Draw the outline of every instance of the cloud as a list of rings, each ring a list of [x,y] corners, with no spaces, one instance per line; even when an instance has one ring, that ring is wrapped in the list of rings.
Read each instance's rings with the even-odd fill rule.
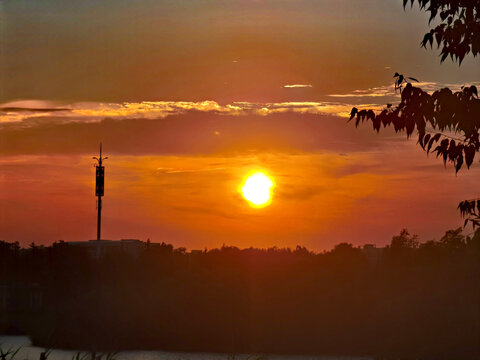
[[[395,91],[395,87],[393,83],[391,85],[387,85],[365,89],[354,90],[354,91],[350,93],[340,94],[332,94],[328,95],[329,97],[340,98],[361,98],[366,97],[383,98],[388,99],[392,97],[397,98],[401,97],[399,91]],[[445,87],[449,87],[453,91],[459,91],[464,84],[454,84],[431,82],[420,82],[418,83],[414,83],[415,86],[420,87],[425,91],[430,93]],[[474,85],[479,86],[480,82],[472,82],[467,85]]]
[[[15,123],[22,127],[34,126],[43,123],[43,119],[48,119],[49,123],[57,122],[59,123],[80,122],[86,123],[99,122],[106,118],[115,120],[138,119],[162,119],[169,116],[190,113],[209,113],[217,115],[239,116],[250,115],[267,115],[279,113],[323,114],[348,117],[352,104],[337,102],[319,102],[307,101],[268,103],[238,102],[223,105],[211,100],[198,102],[178,101],[147,101],[139,102],[107,103],[87,102],[67,104],[57,107],[45,107],[31,106],[33,101],[25,102],[14,107],[11,103],[0,104],[0,126]],[[364,104],[365,107],[374,107],[376,104]]]
[[[61,103],[52,101],[34,100],[23,100],[0,104],[0,128],[6,125],[16,124],[22,128],[44,124],[79,122],[84,123],[100,122],[106,118],[114,120],[139,119],[163,119],[170,116],[191,113],[207,113],[215,115],[235,116],[258,115],[264,116],[281,113],[294,113],[348,117],[352,106],[359,108],[370,108],[378,111],[387,103],[396,103],[399,99],[399,92],[395,92],[394,84],[364,89],[360,89],[345,93],[330,94],[326,97],[335,99],[335,101],[315,101],[251,102],[240,101],[224,104],[212,100],[198,101],[151,101],[112,103],[92,102]],[[431,82],[421,82],[416,84],[430,93],[445,86],[458,91],[463,84],[451,84]],[[287,88],[295,88],[309,87],[313,85],[305,85],[296,84],[283,86]],[[472,85],[480,85],[478,81]]]
[[[62,153],[79,154],[91,153],[102,140],[111,153],[132,154],[208,154],[222,152],[281,151],[332,151],[344,153],[380,149],[404,138],[387,129],[378,135],[373,135],[370,126],[363,126],[359,129],[349,126],[343,118],[348,117],[353,104],[359,108],[372,108],[379,111],[386,102],[395,102],[394,89],[388,86],[354,91],[348,94],[333,94],[339,101],[297,101],[264,103],[246,102],[234,102],[226,105],[215,101],[155,101],[112,103],[84,102],[68,104],[48,101],[28,100],[0,104],[0,154],[6,155],[21,154],[58,154]],[[458,84],[421,83],[422,88],[432,91],[440,86],[460,87]]]
[[[348,118],[351,112],[352,104],[345,104],[337,102],[282,102],[280,103],[272,103],[256,110],[257,114],[266,116],[267,115],[292,112],[296,113],[305,114],[328,115],[333,115],[341,117]],[[368,108],[378,110],[381,108],[375,104],[363,104],[361,105],[355,105],[361,108]]]
[[[284,85],[284,88],[310,88],[314,87],[310,84],[293,84],[289,85]]]
[[[159,167],[158,169],[157,167],[157,172],[161,174],[171,174],[190,173],[203,172],[220,171],[225,170],[225,167],[219,167],[209,168],[209,167],[198,169],[194,169],[174,168],[165,168]]]

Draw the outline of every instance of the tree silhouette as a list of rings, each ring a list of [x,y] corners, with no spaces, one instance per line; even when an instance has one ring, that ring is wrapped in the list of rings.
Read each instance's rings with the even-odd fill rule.
[[[409,1],[412,7],[415,2],[418,2],[420,8],[430,13],[429,23],[434,20],[440,18],[440,24],[426,33],[421,43],[425,49],[429,44],[432,48],[435,39],[438,47],[442,46],[441,53],[441,59],[442,63],[449,55],[452,60],[458,61],[461,64],[465,56],[471,52],[475,58],[480,52],[480,0],[403,0],[404,8]]]
[[[454,164],[456,174],[465,164],[469,169],[480,149],[480,101],[476,86],[463,86],[460,91],[455,92],[448,88],[443,88],[430,94],[411,83],[419,80],[395,72],[395,90],[401,93],[400,103],[396,106],[388,104],[378,115],[372,110],[352,108],[350,120],[356,118],[355,126],[366,121],[371,121],[375,131],[379,132],[381,127],[393,126],[396,132],[405,132],[409,138],[415,131],[418,135],[418,143],[427,154],[431,152],[442,158],[445,165],[448,161]],[[430,13],[429,23],[440,18],[440,24],[426,33],[421,43],[422,47],[432,46],[435,40],[438,47],[442,47],[440,55],[442,63],[449,55],[452,60],[461,64],[465,56],[471,52],[475,58],[480,52],[480,0],[402,0],[405,8],[409,2],[412,7],[417,1],[421,9]],[[480,200],[463,200],[458,207],[465,220],[465,227],[470,221],[474,228],[480,225]]]
[[[110,249],[100,258],[93,257],[85,248],[66,243],[16,249],[16,244],[0,241],[0,295],[7,289],[10,300],[0,305],[0,333],[26,333],[35,346],[75,349],[82,352],[71,360],[114,360],[114,351],[141,349],[196,352],[308,354],[363,356],[368,354],[377,359],[480,359],[480,323],[478,278],[480,273],[480,229],[471,237],[462,235],[462,228],[447,231],[441,239],[424,242],[404,229],[384,248],[358,247],[347,242],[339,244],[329,251],[316,253],[300,246],[296,248],[242,249],[230,246],[193,253],[180,250],[169,244],[153,242],[135,255]],[[42,304],[32,310],[29,299],[32,291],[42,293]],[[3,360],[23,360],[10,358],[13,350]]]
[[[403,229],[400,233],[400,235],[394,236],[392,239],[391,243],[390,248],[395,250],[398,249],[417,249],[419,246],[418,235],[410,235],[410,234],[407,229]]]

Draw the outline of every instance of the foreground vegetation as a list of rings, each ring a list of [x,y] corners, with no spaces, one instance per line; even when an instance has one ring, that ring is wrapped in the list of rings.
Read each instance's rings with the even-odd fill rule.
[[[43,306],[35,311],[18,310],[0,313],[0,332],[25,332],[40,346],[101,351],[133,349],[153,349],[191,351],[215,351],[229,353],[303,353],[393,356],[419,358],[445,359],[480,358],[480,231],[471,237],[464,236],[459,229],[447,232],[441,240],[422,243],[405,231],[395,237],[377,260],[368,257],[366,252],[349,244],[339,244],[332,251],[316,254],[302,247],[294,249],[242,249],[227,247],[192,254],[165,244],[147,247],[137,258],[120,253],[95,261],[80,249],[59,242],[49,247],[20,248],[17,243],[0,242],[0,282],[3,286],[35,283],[44,290]]]

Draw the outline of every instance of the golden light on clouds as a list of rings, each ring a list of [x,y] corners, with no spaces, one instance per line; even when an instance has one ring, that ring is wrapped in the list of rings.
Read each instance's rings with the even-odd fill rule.
[[[257,171],[247,176],[245,180],[240,189],[243,196],[249,203],[252,207],[257,208],[262,208],[267,206],[271,204],[272,198],[272,191],[275,186],[275,184],[271,178],[263,172]]]
[[[381,86],[359,89],[344,93],[332,93],[326,96],[327,101],[298,101],[260,102],[236,101],[231,103],[223,104],[213,100],[196,101],[148,101],[111,103],[97,102],[84,102],[64,103],[46,100],[23,100],[0,103],[0,123],[20,122],[34,118],[38,120],[46,119],[50,121],[63,122],[100,122],[106,118],[119,120],[132,119],[161,119],[169,116],[183,114],[190,112],[203,113],[210,113],[216,115],[238,116],[255,115],[267,116],[275,114],[286,113],[325,115],[334,115],[348,118],[352,107],[373,109],[380,111],[386,103],[395,103],[399,98],[399,93],[395,93],[394,84],[386,84]],[[447,86],[453,90],[459,90],[464,83],[452,83],[422,82],[417,84],[429,93]],[[287,89],[312,88],[312,84],[287,84],[282,87]],[[480,86],[480,82],[470,82],[471,85]],[[28,126],[39,122],[35,121]]]
[[[342,117],[349,117],[352,106],[376,109],[380,110],[381,106],[369,103],[365,104],[324,101],[320,102],[310,101],[298,101],[263,103],[241,102],[235,102],[231,104],[221,105],[215,101],[208,100],[199,102],[177,101],[151,101],[114,103],[82,102],[59,105],[48,101],[27,100],[4,103],[0,103],[0,123],[18,123],[32,118],[47,119],[51,122],[53,116],[56,122],[82,122],[87,123],[100,122],[106,118],[118,120],[135,119],[162,119],[170,116],[184,114],[189,112],[206,113],[231,116],[259,115],[264,116],[275,114],[286,113],[326,115],[334,115]],[[351,96],[347,95],[331,95],[339,98]],[[31,106],[38,103],[36,107]]]
[[[290,84],[292,85],[288,84],[290,85],[284,85],[284,88],[311,88],[314,87],[310,84]]]

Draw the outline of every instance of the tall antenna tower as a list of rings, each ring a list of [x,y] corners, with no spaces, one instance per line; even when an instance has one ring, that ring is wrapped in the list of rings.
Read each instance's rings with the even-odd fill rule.
[[[93,159],[97,160],[96,171],[96,183],[95,194],[98,198],[97,205],[98,214],[97,219],[97,241],[101,240],[101,218],[102,202],[102,198],[104,195],[104,184],[105,170],[103,165],[103,161],[109,157],[102,157],[102,143],[100,143],[100,150],[99,157],[93,157]]]

